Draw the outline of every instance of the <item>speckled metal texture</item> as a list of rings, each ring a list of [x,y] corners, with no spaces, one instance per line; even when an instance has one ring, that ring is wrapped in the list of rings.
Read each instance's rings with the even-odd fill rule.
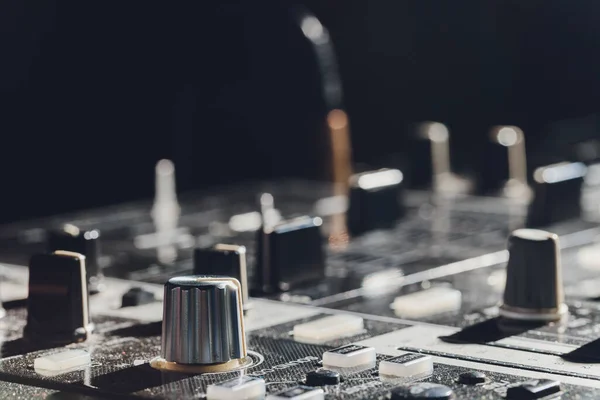
[[[21,385],[6,384],[0,387],[0,392],[12,396],[7,398],[23,399],[29,396],[59,396],[55,393],[71,393],[78,396],[95,396],[115,398],[194,399],[203,397],[208,384],[229,379],[238,376],[240,372],[198,375],[189,375],[161,372],[150,367],[148,361],[159,353],[160,337],[156,334],[160,326],[128,324],[122,320],[99,320],[100,331],[89,342],[70,346],[68,348],[87,348],[92,354],[92,365],[82,370],[50,377],[42,376],[32,369],[33,360],[38,356],[58,351],[63,349],[39,350],[4,358],[0,362],[0,378],[5,381],[17,382]],[[248,344],[254,355],[257,365],[246,370],[246,374],[261,377],[267,382],[267,389],[270,393],[302,383],[306,373],[322,367],[321,358],[324,351],[341,345],[406,327],[404,324],[373,321],[366,321],[366,333],[321,345],[314,345],[295,342],[289,333],[294,324],[319,317],[310,318],[252,332],[249,336]],[[418,380],[448,385],[453,389],[457,398],[502,399],[507,388],[528,379],[514,375],[486,372],[488,379],[486,383],[474,386],[459,384],[457,380],[460,374],[471,369],[435,363],[434,375]],[[391,388],[413,384],[415,380],[386,378],[378,375],[376,367],[354,372],[342,372],[342,382],[338,385],[324,387],[328,399],[386,399]],[[600,390],[563,384],[563,399],[600,397]],[[20,317],[23,313],[10,311],[9,320]],[[15,328],[13,334],[17,339],[19,335]],[[389,357],[379,355],[378,360]]]

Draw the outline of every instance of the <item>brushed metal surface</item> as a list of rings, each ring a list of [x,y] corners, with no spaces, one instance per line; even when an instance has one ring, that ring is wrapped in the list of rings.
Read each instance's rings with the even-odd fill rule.
[[[166,361],[184,364],[215,364],[246,357],[247,353],[243,320],[241,284],[235,278],[212,276],[184,276],[172,278],[165,284],[164,293],[162,336],[162,356]]]

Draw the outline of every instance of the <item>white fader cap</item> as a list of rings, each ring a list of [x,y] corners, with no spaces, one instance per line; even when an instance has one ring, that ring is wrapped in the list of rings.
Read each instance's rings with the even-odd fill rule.
[[[266,391],[266,385],[263,379],[250,376],[242,376],[230,380],[209,385],[207,388],[207,400],[245,400],[260,399],[264,398]]]
[[[429,375],[433,373],[433,362],[431,357],[427,355],[412,353],[408,353],[399,356],[384,360],[379,363],[379,374],[381,375],[399,377],[412,377]]]
[[[327,351],[323,355],[323,365],[327,366],[343,368],[348,368],[374,365],[376,361],[376,353],[374,348],[360,345],[351,344]]]
[[[91,363],[90,353],[88,351],[81,349],[73,349],[61,352],[39,357],[34,360],[34,370],[41,375],[49,375],[51,376],[56,374],[70,371],[87,366]]]
[[[300,324],[294,326],[293,330],[294,340],[301,342],[318,344],[333,340],[358,334],[364,331],[364,323],[363,318],[352,315],[335,315]]]

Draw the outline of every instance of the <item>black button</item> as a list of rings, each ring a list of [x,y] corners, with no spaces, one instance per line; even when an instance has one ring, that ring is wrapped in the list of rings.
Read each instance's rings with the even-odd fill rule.
[[[321,397],[318,398],[323,398],[323,391],[324,390],[305,386],[296,386],[282,391],[275,394],[276,399],[295,399],[316,398],[320,393]]]
[[[154,293],[140,287],[131,287],[122,297],[122,307],[132,307],[151,303],[155,301],[155,297]]]
[[[336,385],[340,383],[340,374],[334,371],[323,369],[322,370],[314,371],[307,373],[306,378],[306,386],[315,386]]]
[[[486,381],[486,376],[483,372],[477,371],[471,371],[460,374],[458,379],[459,383],[469,385],[473,385],[483,383]]]
[[[409,399],[413,400],[417,399],[438,400],[448,400],[453,398],[453,393],[452,389],[446,386],[439,384],[425,382],[405,387],[399,387],[391,390],[391,395],[392,393],[391,400],[400,400]]]
[[[507,399],[516,400],[524,400],[539,399],[561,391],[560,382],[556,381],[540,379],[541,380],[531,380],[514,387],[508,388],[507,393]]]

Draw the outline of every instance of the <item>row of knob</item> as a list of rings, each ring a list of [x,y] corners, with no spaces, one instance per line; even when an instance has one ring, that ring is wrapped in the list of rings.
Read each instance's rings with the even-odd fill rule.
[[[269,222],[269,209],[262,208],[263,224],[257,235],[256,259],[256,272],[251,283],[253,290],[259,293],[270,293],[289,290],[308,281],[318,281],[324,277],[325,257],[321,244],[321,218],[305,216],[286,221]],[[331,243],[336,240],[347,241],[348,235],[353,236],[372,230],[392,227],[405,213],[403,197],[403,176],[400,170],[383,169],[354,175],[350,180],[348,209],[341,228],[332,221],[329,238]],[[562,163],[541,168],[535,172],[534,197],[529,207],[527,227],[539,227],[578,217],[581,211],[581,189],[586,167],[579,163]],[[100,234],[98,230],[80,231],[76,226],[66,225],[63,229],[50,232],[47,241],[47,251],[64,250],[86,255],[88,282],[91,294],[102,288],[102,269],[100,263]],[[162,161],[157,167],[157,197],[152,214],[157,221],[157,229],[176,229],[177,223],[175,215],[179,209],[172,184],[174,179],[172,164],[166,166],[171,168],[167,172]],[[239,262],[236,257],[215,261],[213,252],[207,249],[206,253],[196,252],[196,273],[228,273],[244,282],[246,267],[234,265]],[[241,250],[232,245],[227,249],[221,245],[216,251],[234,253]],[[167,219],[173,226],[165,228]]]
[[[201,365],[238,362],[246,357],[243,329],[243,311],[248,305],[248,281],[244,246],[218,245],[209,249],[197,249],[194,256],[194,276],[174,278],[166,284],[163,335],[163,355],[166,363]],[[88,293],[99,289],[102,276],[99,263],[99,232],[94,230],[83,232],[72,226],[66,226],[63,230],[51,233],[48,240],[49,253],[32,257],[30,273],[27,325],[24,332],[25,337],[37,341],[64,343],[85,340],[93,328],[89,314]],[[530,229],[514,231],[509,240],[510,259],[502,315],[510,319],[547,321],[559,319],[567,311],[563,301],[558,240],[555,234]],[[321,218],[302,217],[272,224],[265,218],[263,227],[257,234],[258,271],[255,275],[254,287],[265,293],[290,289],[299,284],[324,278],[325,265],[324,254],[321,244]],[[400,197],[402,190],[402,173],[397,170],[386,169],[352,176],[349,196],[348,225],[351,234],[358,234],[368,230],[389,226],[404,214]],[[561,164],[544,168],[539,174],[538,206],[543,203],[546,211],[557,202],[548,200],[561,195],[565,188],[580,187],[584,171],[575,164]],[[560,212],[547,212],[551,219],[568,217],[563,203]],[[201,334],[193,330],[195,326],[207,330]],[[214,338],[206,341],[199,337]]]
[[[82,291],[76,276],[82,262],[81,257],[85,259],[85,281],[90,294],[99,289],[102,279],[99,257],[99,243],[100,233],[96,230],[82,232],[68,224],[62,230],[51,232],[48,238],[48,254],[34,257],[29,268],[32,272],[30,284],[30,315],[38,315],[28,326],[27,332],[47,332],[47,329],[37,329],[36,324],[47,316],[46,310],[65,310],[63,314],[89,320],[82,312],[77,313],[70,309],[86,291]],[[508,277],[503,314],[512,317],[551,319],[564,312],[560,279],[560,262],[556,235],[525,229],[514,232],[509,241],[511,257],[508,267]],[[263,228],[257,232],[257,269],[252,286],[264,293],[288,290],[307,281],[316,281],[324,277],[325,257],[321,244],[321,218],[301,217],[293,220],[270,224],[265,217]],[[381,170],[353,176],[351,186],[348,225],[354,233],[393,224],[404,212],[398,199],[402,189],[402,176],[399,170]],[[194,273],[202,275],[223,275],[235,278],[240,284],[242,304],[247,308],[249,287],[246,264],[245,247],[221,244],[210,248],[196,249],[194,256]],[[541,198],[549,199],[548,193],[561,194],[562,185],[581,185],[582,170],[566,164],[546,168],[540,172]],[[68,328],[58,335],[72,336],[73,332],[84,330],[92,326],[88,323],[58,324]],[[45,296],[49,293],[63,293],[63,303],[51,296]],[[63,265],[71,263],[74,271],[67,273],[70,267],[48,265],[57,263]],[[530,313],[530,309],[547,311]],[[556,202],[546,202],[549,207]],[[59,340],[75,340],[70,337]]]
[[[525,226],[532,228],[538,228],[580,217],[581,212],[582,190],[587,168],[582,162],[563,162],[541,167],[534,171],[529,204]],[[349,194],[348,227],[350,233],[354,235],[363,233],[371,230],[390,227],[405,214],[403,204],[402,172],[390,168],[358,174],[352,177]]]
[[[203,368],[207,366],[228,369],[245,365],[248,360],[244,328],[244,309],[248,302],[244,284],[234,277],[219,275],[193,275],[170,278],[164,287],[164,298],[162,340],[162,357],[158,365],[163,369],[182,370],[182,365]],[[86,340],[94,328],[89,314],[88,284],[86,269],[86,257],[78,253],[60,250],[51,253],[33,256],[30,263],[27,325],[24,330],[24,337],[36,343],[64,344]],[[554,234],[540,230],[520,229],[513,232],[509,238],[509,261],[507,267],[507,279],[500,316],[513,321],[537,321],[546,322],[560,320],[567,312],[563,293],[559,238]],[[205,258],[207,264],[214,264],[209,260],[228,259],[236,268],[243,264],[244,252],[239,248],[226,247],[214,249]]]

